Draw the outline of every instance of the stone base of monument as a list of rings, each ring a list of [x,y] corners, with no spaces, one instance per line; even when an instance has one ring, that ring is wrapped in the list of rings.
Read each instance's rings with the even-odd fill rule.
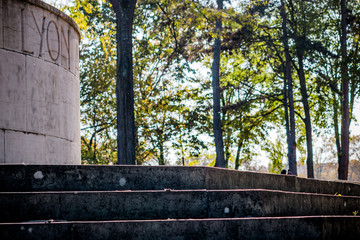
[[[39,164],[81,164],[80,123],[80,92],[79,69],[79,55],[80,29],[72,19],[59,10],[39,0],[0,0],[0,164],[26,163]]]
[[[360,184],[337,181],[326,181],[300,178],[293,176],[238,171],[205,167],[119,166],[97,166],[1,165],[0,170],[0,239],[339,239],[358,239],[360,235],[360,217],[353,214],[360,209]]]

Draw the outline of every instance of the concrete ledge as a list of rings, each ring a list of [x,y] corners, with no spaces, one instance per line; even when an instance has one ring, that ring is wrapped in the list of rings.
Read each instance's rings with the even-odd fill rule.
[[[240,171],[225,169],[206,167],[206,189],[247,189],[245,188],[253,189],[268,189],[298,192],[330,194],[334,195],[336,193],[344,195],[360,196],[360,184],[347,181],[332,181],[302,178],[294,176],[266,173],[262,173],[246,171]]]
[[[199,167],[172,167],[156,166],[152,167],[142,166],[115,166],[93,165],[23,165],[0,165],[0,191],[60,191],[62,190],[66,191],[77,190],[81,191],[132,190],[163,190],[164,188],[181,189],[205,189],[205,168]]]
[[[45,239],[49,240],[56,239],[82,239],[86,240],[91,239],[161,239],[167,240],[172,239],[266,239],[270,240],[287,239],[358,239],[360,232],[360,228],[356,227],[360,225],[360,217],[336,216],[310,216],[306,217],[264,218],[209,219],[187,220],[114,221],[94,222],[51,222],[0,224],[0,239],[24,240],[31,239]]]
[[[37,220],[57,219],[71,221],[147,219],[188,218],[228,218],[251,217],[280,216],[334,215],[351,215],[355,210],[359,210],[360,202],[360,197],[338,196],[319,194],[298,193],[269,190],[180,190],[166,190],[164,191],[153,191],[73,192],[45,192],[11,193],[0,193],[0,222],[19,222]]]
[[[334,195],[336,193],[344,195],[360,196],[360,184],[343,181],[329,181],[301,178],[293,176],[240,171],[206,167],[156,166],[108,166],[86,165],[15,165],[0,165],[0,191],[63,191],[77,190],[81,191],[96,190],[161,190],[165,188],[180,189],[268,189],[298,192],[321,193]]]

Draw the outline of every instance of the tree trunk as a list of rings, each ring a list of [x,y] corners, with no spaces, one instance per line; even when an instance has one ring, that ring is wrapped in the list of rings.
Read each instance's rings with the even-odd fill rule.
[[[240,154],[243,143],[243,140],[239,141],[236,155],[235,164],[235,169],[238,170],[240,165]]]
[[[240,166],[240,154],[242,147],[243,143],[243,139],[239,133],[238,139],[238,143],[236,144],[238,144],[235,160],[235,169],[238,170]],[[243,116],[241,112],[240,114],[240,118],[239,116],[240,121],[240,125],[239,128],[241,132],[243,129],[243,124],[242,120]]]
[[[117,130],[118,138],[117,136],[118,152],[118,164],[128,164],[135,165],[135,134],[134,111],[133,75],[132,50],[132,29],[136,0],[110,0],[116,15],[117,31],[116,35],[117,41],[117,62],[116,85],[117,109]]]
[[[347,36],[346,30],[347,28],[347,24],[346,17],[347,19],[346,4],[346,0],[341,0],[341,66],[342,88],[341,96],[342,106],[342,118],[341,141],[341,160],[339,163],[338,175],[339,179],[343,180],[347,180],[348,176],[349,154],[349,81],[348,76],[347,53],[347,42],[346,44]]]
[[[337,102],[335,93],[333,91],[333,119],[334,125],[335,137],[337,152],[338,163],[342,162],[341,161],[341,148],[340,137],[339,130],[338,113],[338,107],[339,109]]]
[[[184,167],[185,165],[185,150],[183,145],[182,136],[182,132],[180,132],[180,139],[181,149],[180,147],[181,153],[181,162]]]
[[[298,71],[299,76],[301,93],[302,97],[302,101],[305,113],[305,127],[306,131],[307,153],[307,174],[308,178],[314,178],[313,162],[313,158],[312,137],[312,131],[310,114],[310,110],[308,102],[308,98],[306,86],[306,81],[304,72],[303,59],[303,51],[298,49],[297,56],[299,63],[299,73]]]
[[[285,127],[286,129],[286,138],[288,149],[287,158],[288,156],[288,162],[289,164],[291,160],[290,157],[291,150],[290,137],[290,128],[289,124],[288,101],[287,81],[284,73],[284,86],[283,90],[284,98],[283,102],[284,108]]]
[[[290,57],[288,41],[286,21],[286,14],[284,0],[281,0],[281,7],[282,25],[283,35],[284,33],[283,39],[285,58],[286,62],[285,71],[285,76],[287,80],[288,86],[289,107],[290,119],[290,141],[289,139],[290,145],[289,164],[289,168],[292,172],[292,174],[297,175],[296,151],[296,147],[295,124],[294,106],[293,95],[293,82],[291,72],[291,57]]]
[[[165,165],[165,161],[164,150],[164,142],[162,142],[162,139],[159,144],[159,153],[160,151],[159,156],[159,165]]]
[[[222,131],[220,102],[220,63],[221,41],[220,35],[222,28],[222,21],[220,17],[216,20],[216,28],[215,28],[217,35],[214,45],[213,61],[212,70],[212,76],[213,98],[213,126],[215,142],[216,152],[216,160],[215,167],[225,167],[224,151],[224,147],[222,135]],[[222,11],[223,7],[223,0],[217,0],[218,10]]]
[[[224,144],[224,148],[225,164],[225,168],[228,168],[229,166],[229,162],[231,155],[231,134],[230,132],[226,132],[225,134],[225,138],[226,140]]]
[[[96,107],[94,110],[93,124],[94,128],[93,131],[94,129],[93,138],[91,139],[94,139],[94,145],[93,150],[94,148],[93,157],[93,161],[96,162],[97,162],[96,159],[96,146],[97,148],[96,144],[97,146],[96,139],[96,129],[97,131],[96,126]]]

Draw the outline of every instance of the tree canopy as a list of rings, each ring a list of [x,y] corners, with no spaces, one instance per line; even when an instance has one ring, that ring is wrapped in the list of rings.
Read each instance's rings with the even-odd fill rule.
[[[217,113],[222,132],[224,163],[225,167],[237,169],[253,169],[258,158],[268,158],[268,171],[278,173],[284,168],[290,168],[296,175],[298,166],[307,166],[306,177],[318,177],[319,159],[329,154],[324,166],[332,161],[334,156],[339,167],[339,178],[345,179],[352,174],[345,173],[346,163],[357,159],[353,153],[358,145],[358,137],[350,133],[358,128],[354,112],[360,92],[359,40],[360,36],[360,0],[303,1],[289,0],[210,1],[198,0],[137,0],[132,27],[132,61],[134,105],[135,159],[136,164],[148,164],[215,165],[218,153],[215,149],[213,125],[213,118]],[[82,142],[82,162],[89,164],[96,163],[103,164],[116,163],[117,159],[116,102],[116,62],[118,58],[116,46],[116,23],[119,19],[109,2],[101,0],[74,0],[65,8],[81,28],[83,37],[80,55]],[[219,84],[218,93],[219,108],[215,108],[213,89],[215,57],[217,62]],[[324,137],[333,149],[327,153],[320,153]],[[344,160],[344,151],[348,153],[348,160]],[[346,141],[351,143],[346,151]],[[354,127],[346,130],[346,126]]]

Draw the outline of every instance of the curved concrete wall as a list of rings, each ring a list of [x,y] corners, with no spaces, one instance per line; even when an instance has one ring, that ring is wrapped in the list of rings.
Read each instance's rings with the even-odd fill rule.
[[[80,164],[80,109],[78,55],[78,47],[80,39],[79,30],[74,21],[62,12],[39,0],[0,0],[0,163],[30,163],[53,164]]]

